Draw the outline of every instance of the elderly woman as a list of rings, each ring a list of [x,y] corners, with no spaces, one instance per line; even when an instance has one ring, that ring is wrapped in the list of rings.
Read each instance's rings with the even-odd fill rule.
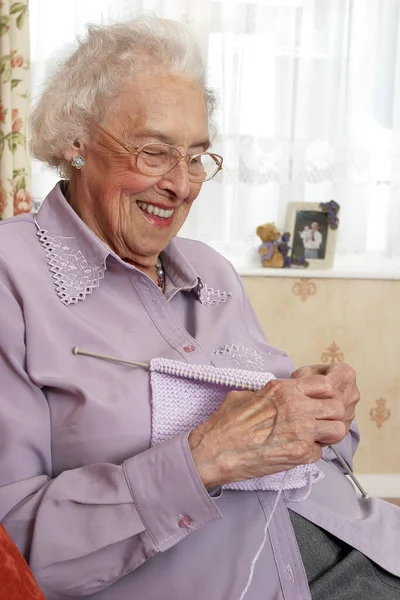
[[[205,84],[204,67],[190,33],[181,24],[143,16],[126,24],[90,28],[87,38],[48,83],[32,117],[32,155],[57,168],[67,177],[49,193],[37,215],[21,215],[0,224],[0,265],[0,381],[0,518],[25,557],[47,599],[92,598],[98,600],[227,600],[392,599],[400,596],[400,515],[398,509],[379,500],[362,498],[356,493],[328,445],[336,444],[349,465],[359,438],[352,422],[358,395],[353,372],[348,366],[294,368],[288,356],[267,344],[232,265],[206,245],[176,237],[204,183],[220,171],[223,159],[209,150],[214,97]],[[157,404],[162,419],[156,420],[147,364],[157,358],[182,367],[183,374],[208,373],[208,383],[182,381],[182,392],[168,391],[163,402]],[[206,393],[223,392],[220,406],[190,426],[177,427],[182,412],[189,410],[200,387]],[[168,435],[154,444],[155,431],[164,425]],[[223,387],[224,373],[240,384]]]

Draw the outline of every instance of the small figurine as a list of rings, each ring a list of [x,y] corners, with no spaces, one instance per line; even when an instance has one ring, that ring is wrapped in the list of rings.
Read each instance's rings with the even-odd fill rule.
[[[280,239],[281,235],[274,223],[267,223],[257,228],[256,233],[260,238],[262,242],[258,249],[261,259],[262,266],[269,268],[282,268],[284,265],[284,257],[280,251],[278,242]]]

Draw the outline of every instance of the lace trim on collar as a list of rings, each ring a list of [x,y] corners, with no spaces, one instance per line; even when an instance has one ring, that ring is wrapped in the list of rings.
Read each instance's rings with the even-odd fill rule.
[[[210,287],[205,284],[199,279],[198,284],[194,290],[198,297],[200,302],[205,306],[209,306],[216,305],[220,303],[224,303],[233,296],[230,292],[221,291]]]
[[[264,359],[262,354],[255,350],[245,347],[241,342],[236,344],[226,345],[212,350],[212,354],[221,358],[231,363],[236,364],[247,370],[262,371],[264,368]]]
[[[79,300],[83,300],[99,286],[100,280],[104,278],[106,267],[106,258],[102,261],[100,265],[96,265],[88,261],[79,249],[77,238],[50,234],[47,230],[41,228],[35,219],[37,230],[36,234],[46,254],[55,285],[57,294],[64,305],[76,304]],[[207,307],[223,303],[232,297],[231,293],[210,288],[199,279],[198,284],[194,290],[200,302]]]
[[[54,281],[57,294],[64,305],[69,305],[85,299],[87,295],[92,293],[94,289],[99,286],[99,282],[104,276],[106,268],[106,259],[104,259],[100,265],[91,264],[84,256],[78,247],[78,240],[74,237],[67,237],[49,234],[47,230],[41,228],[35,220],[38,230],[36,234],[46,254],[50,268]]]

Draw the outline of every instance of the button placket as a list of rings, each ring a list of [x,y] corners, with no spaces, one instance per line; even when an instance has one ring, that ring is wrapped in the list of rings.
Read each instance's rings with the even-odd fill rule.
[[[286,505],[283,501],[278,504],[274,517],[271,522],[269,528],[269,533],[272,549],[276,563],[283,593],[284,600],[311,600],[310,591],[298,548],[295,536]],[[274,495],[267,493],[263,498],[261,504],[266,511],[265,518],[267,518],[274,504]]]
[[[145,309],[159,332],[169,345],[177,351],[181,356],[183,360],[189,363],[194,363],[209,364],[210,362],[204,352],[186,330],[178,319],[172,308],[163,295],[159,294],[154,294],[148,285],[140,285],[131,278],[131,282],[142,302]]]

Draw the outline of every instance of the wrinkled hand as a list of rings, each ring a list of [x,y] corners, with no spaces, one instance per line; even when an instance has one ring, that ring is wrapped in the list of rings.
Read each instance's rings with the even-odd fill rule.
[[[344,420],[343,421],[346,427],[346,433],[348,433],[352,422],[355,417],[355,408],[360,398],[360,393],[356,381],[356,373],[352,367],[345,363],[340,363],[333,365],[315,365],[303,367],[299,369],[292,374],[292,378],[295,379],[317,375],[321,375],[326,377],[338,391],[345,410]]]
[[[237,391],[229,392],[218,410],[206,421],[189,434],[189,444],[196,467],[205,486],[210,487],[271,474],[291,469],[297,465],[315,462],[321,457],[322,445],[338,443],[343,439],[346,433],[344,424],[345,414],[344,404],[337,388],[325,374],[309,375],[301,374],[291,380],[272,380],[260,392]]]

